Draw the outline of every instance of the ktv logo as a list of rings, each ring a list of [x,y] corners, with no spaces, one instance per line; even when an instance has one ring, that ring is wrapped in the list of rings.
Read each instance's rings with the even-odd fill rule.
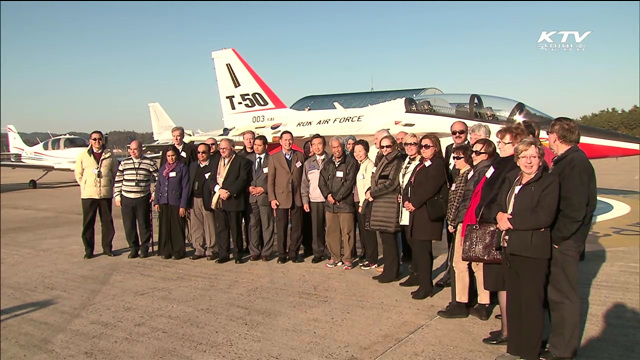
[[[584,51],[587,47],[582,43],[593,31],[586,31],[581,35],[579,31],[542,31],[537,42],[537,45],[540,50],[549,51]]]

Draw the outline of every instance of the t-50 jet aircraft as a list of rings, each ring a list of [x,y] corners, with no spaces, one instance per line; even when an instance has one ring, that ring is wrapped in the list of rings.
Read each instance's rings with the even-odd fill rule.
[[[234,49],[223,49],[212,52],[222,110],[224,127],[230,129],[228,135],[240,141],[242,132],[252,130],[258,135],[265,135],[269,141],[278,141],[278,135],[284,130],[292,131],[296,145],[302,146],[305,140],[317,132],[327,137],[337,135],[341,136],[352,135],[372,142],[374,133],[381,129],[388,129],[393,134],[400,131],[413,132],[420,136],[425,133],[436,133],[441,139],[443,147],[451,143],[450,126],[454,121],[463,120],[469,127],[477,123],[487,124],[492,130],[492,140],[497,141],[495,134],[505,123],[527,119],[537,122],[542,130],[547,130],[552,117],[521,102],[501,97],[475,94],[446,94],[436,88],[429,88],[306,96],[288,107]],[[640,138],[591,127],[581,126],[581,147],[590,158],[629,156],[640,154]],[[547,138],[546,131],[540,131],[543,144]]]

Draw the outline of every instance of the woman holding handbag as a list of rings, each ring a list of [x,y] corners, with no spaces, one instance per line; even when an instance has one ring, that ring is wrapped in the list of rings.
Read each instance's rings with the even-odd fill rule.
[[[406,229],[407,237],[413,250],[413,263],[416,268],[419,286],[417,290],[411,293],[413,299],[424,299],[431,296],[433,288],[432,275],[433,260],[432,241],[440,241],[442,237],[443,218],[434,220],[434,214],[428,212],[427,201],[440,193],[443,186],[447,186],[447,176],[439,138],[432,134],[426,134],[420,140],[419,145],[421,157],[403,191],[402,198],[403,208],[409,212],[409,224]]]
[[[371,179],[371,187],[366,191],[365,196],[371,203],[371,214],[369,224],[369,229],[379,232],[383,246],[384,266],[383,273],[372,278],[382,283],[389,283],[397,280],[399,271],[399,257],[396,236],[400,230],[399,219],[399,205],[398,198],[400,186],[399,181],[399,175],[402,163],[401,155],[397,148],[397,143],[394,137],[386,134],[380,141],[380,147],[381,159],[373,171]]]
[[[473,194],[481,190],[485,173],[490,168],[492,161],[496,154],[496,148],[494,143],[488,139],[479,139],[473,145],[472,150],[473,170],[468,174],[464,192],[455,218],[456,224],[456,234],[453,245],[453,265],[455,277],[455,300],[450,303],[445,309],[437,312],[438,315],[444,318],[464,318],[468,317],[470,311],[468,306],[469,294],[469,261],[462,261],[462,241],[464,237],[464,232],[463,221],[470,207]],[[478,295],[478,304],[487,305],[490,303],[490,293],[484,289],[483,282],[483,263],[471,262],[476,280]],[[475,215],[475,205],[473,211]]]
[[[533,139],[524,139],[515,149],[515,160],[519,169],[508,173],[497,198],[499,209],[495,219],[499,229],[503,231],[501,238],[501,246],[506,249],[504,263],[506,263],[507,316],[509,332],[509,340],[507,344],[507,352],[496,359],[538,359],[543,335],[545,284],[548,271],[548,264],[551,253],[551,240],[550,227],[556,216],[559,193],[559,183],[557,178],[543,170],[544,148],[538,141]]]

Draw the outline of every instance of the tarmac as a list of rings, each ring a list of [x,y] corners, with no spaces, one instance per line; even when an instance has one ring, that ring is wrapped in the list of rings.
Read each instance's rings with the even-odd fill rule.
[[[80,236],[82,218],[79,189],[71,173],[55,172],[40,180],[38,189],[28,189],[26,182],[41,175],[40,171],[3,168],[1,172],[1,220],[0,356],[4,359],[472,359],[493,359],[507,350],[505,346],[485,345],[481,341],[490,331],[500,329],[499,320],[482,321],[474,317],[463,319],[443,319],[435,314],[450,301],[450,288],[439,291],[433,298],[413,300],[409,293],[415,288],[402,288],[397,283],[381,284],[371,279],[376,270],[328,268],[305,259],[304,263],[251,262],[218,264],[204,260],[164,260],[156,256],[145,259],[129,259],[119,208],[114,206],[115,239],[114,248],[120,255],[114,258],[101,255],[99,234],[95,259],[83,260],[84,251]],[[586,259],[580,265],[580,286],[584,324],[579,359],[627,359],[640,357],[640,218],[640,156],[624,158],[592,160],[597,173],[599,197],[628,204],[631,211],[616,218],[595,223],[588,239]],[[434,244],[434,276],[439,278],[444,270],[446,245],[444,241]],[[611,209],[604,201],[597,211],[599,215]]]

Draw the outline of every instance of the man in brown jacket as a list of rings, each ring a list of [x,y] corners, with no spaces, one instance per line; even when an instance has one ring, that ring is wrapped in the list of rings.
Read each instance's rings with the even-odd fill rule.
[[[298,253],[302,238],[302,210],[301,183],[303,171],[304,156],[301,152],[293,150],[293,134],[289,131],[283,131],[280,137],[281,151],[272,154],[268,166],[268,194],[270,203],[276,214],[276,230],[279,256],[278,263],[286,263],[288,254],[290,260],[295,263],[302,261],[298,259]],[[290,217],[291,231],[288,252],[287,249],[287,232]]]

